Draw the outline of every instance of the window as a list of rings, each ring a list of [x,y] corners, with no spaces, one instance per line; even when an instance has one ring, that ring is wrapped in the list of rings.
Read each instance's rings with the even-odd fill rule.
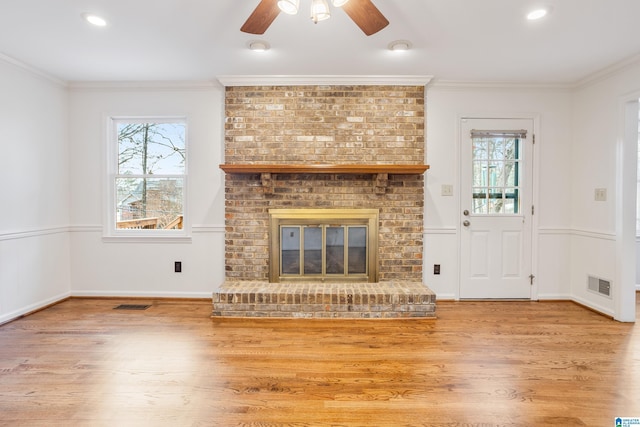
[[[520,189],[521,161],[520,163],[521,140],[526,137],[526,131],[477,131],[472,131],[473,203],[472,208],[474,214],[518,214],[520,207]]]
[[[184,119],[136,119],[118,118],[112,120],[112,148],[113,158],[111,170],[110,190],[111,198],[110,202],[113,234],[176,234],[176,230],[183,230],[186,182],[186,123]]]

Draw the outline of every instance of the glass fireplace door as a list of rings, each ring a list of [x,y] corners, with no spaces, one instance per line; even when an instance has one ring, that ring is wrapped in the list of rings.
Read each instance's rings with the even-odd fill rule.
[[[311,281],[318,280],[332,282],[347,281],[376,282],[378,277],[378,209],[270,209],[270,264],[269,280],[273,282],[290,281]]]

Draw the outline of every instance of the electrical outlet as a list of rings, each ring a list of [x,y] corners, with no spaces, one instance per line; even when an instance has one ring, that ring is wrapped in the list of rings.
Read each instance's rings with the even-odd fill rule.
[[[595,201],[606,201],[607,197],[607,192],[606,188],[596,188],[594,192],[594,197]]]
[[[174,272],[179,273],[183,272],[182,271],[182,265],[181,261],[175,261],[174,264]]]
[[[440,264],[434,264],[434,268],[433,273],[435,275],[439,275],[440,273],[441,268]]]

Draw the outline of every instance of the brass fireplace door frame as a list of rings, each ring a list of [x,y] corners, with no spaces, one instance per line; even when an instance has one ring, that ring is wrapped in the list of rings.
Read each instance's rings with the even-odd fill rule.
[[[288,281],[312,281],[319,280],[325,282],[343,282],[347,281],[370,282],[374,283],[378,281],[378,235],[379,209],[269,209],[270,222],[269,231],[270,247],[269,280],[273,283]],[[367,264],[368,274],[350,277],[346,275],[327,275],[319,277],[315,275],[294,275],[286,277],[280,275],[281,268],[280,251],[280,229],[282,225],[287,226],[332,225],[367,225]]]

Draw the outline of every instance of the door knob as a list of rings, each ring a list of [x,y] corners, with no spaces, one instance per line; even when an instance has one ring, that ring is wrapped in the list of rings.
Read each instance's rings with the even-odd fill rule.
[[[465,209],[463,212],[464,217],[465,216],[468,216],[469,215],[469,211]]]
[[[469,227],[470,226],[470,222],[469,220],[465,220],[463,223],[463,224],[465,227]]]

